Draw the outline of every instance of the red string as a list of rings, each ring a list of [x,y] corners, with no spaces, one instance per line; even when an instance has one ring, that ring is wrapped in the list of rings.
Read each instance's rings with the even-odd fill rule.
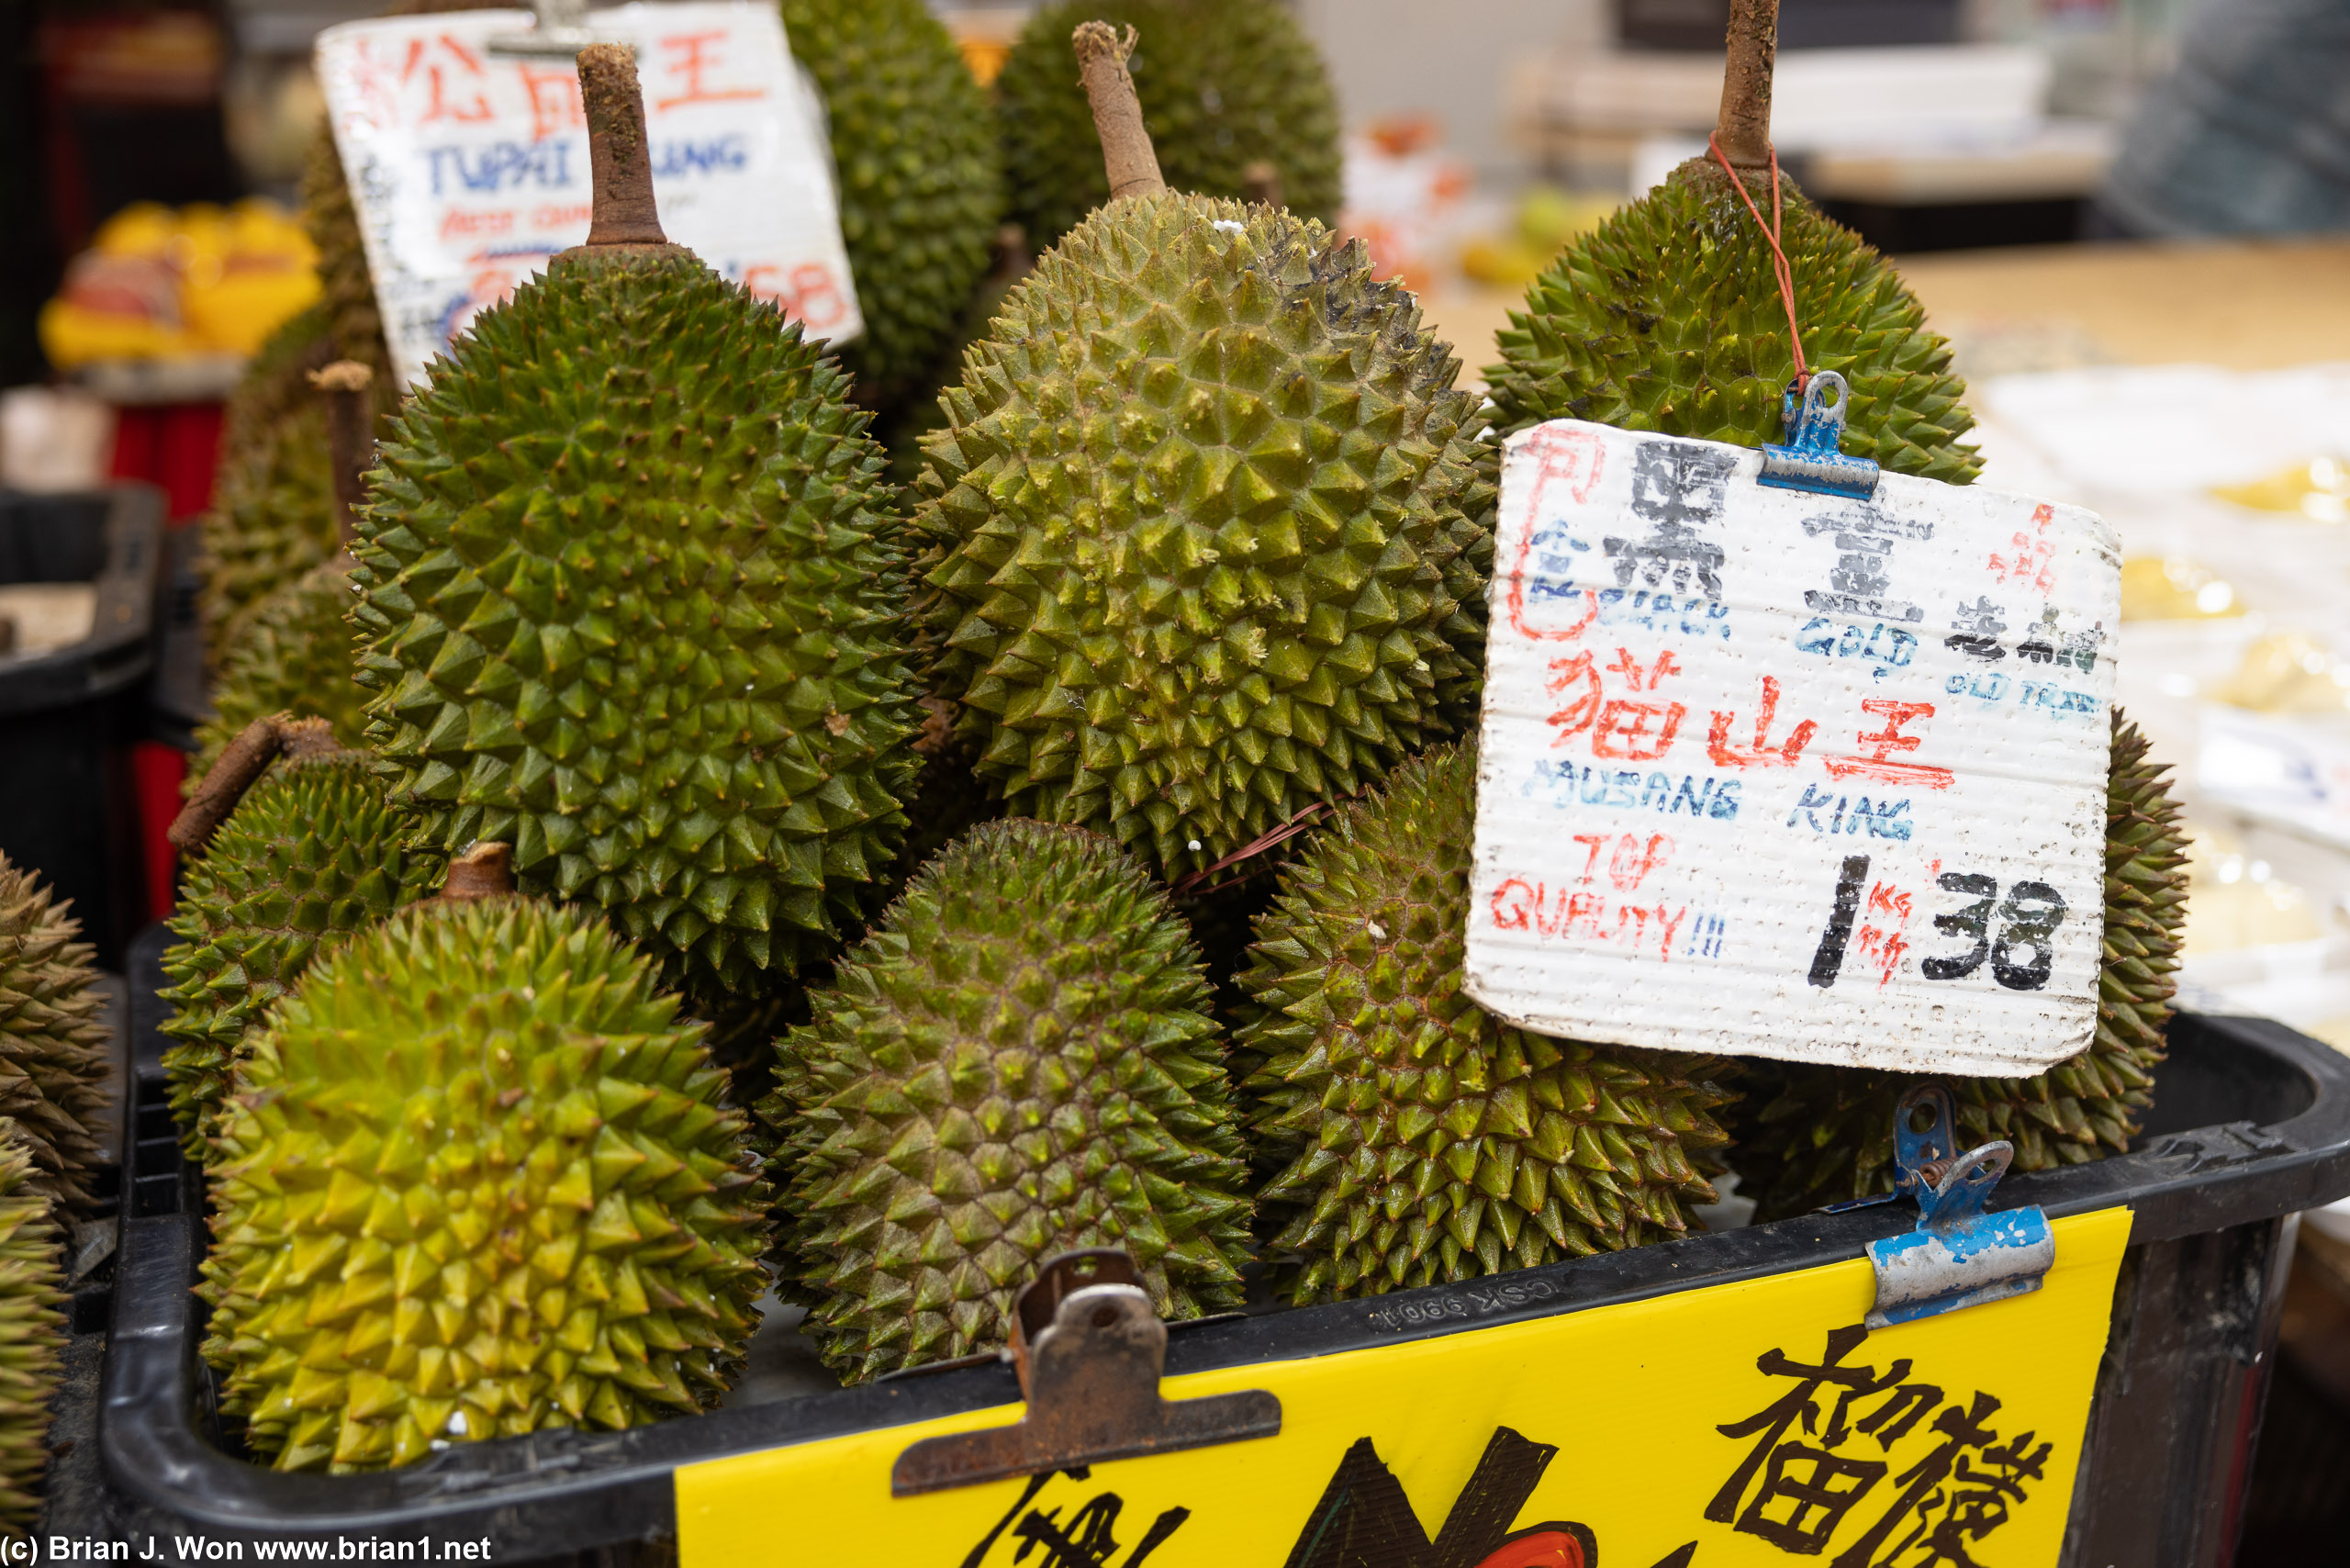
[[[1774,148],[1770,151],[1774,212],[1771,222],[1765,226],[1753,198],[1718,145],[1716,136],[1709,132],[1708,146],[1712,156],[1719,162],[1767,239],[1774,257],[1774,268],[1788,321],[1792,355],[1796,370],[1795,389],[1799,397],[1805,390],[1808,377],[1796,318],[1790,265],[1782,246],[1779,170]]]

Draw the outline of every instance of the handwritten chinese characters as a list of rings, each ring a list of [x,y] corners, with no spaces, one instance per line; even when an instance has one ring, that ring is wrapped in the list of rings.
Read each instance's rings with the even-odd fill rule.
[[[1759,487],[1751,452],[1561,420],[1513,437],[1505,462],[1483,738],[1474,911],[1468,935],[1468,990],[1489,1008],[1529,1028],[1657,1047],[1964,1072],[2031,1071],[2082,1048],[2093,1025],[2098,931],[2076,912],[2096,908],[2119,558],[2109,530],[2079,510],[1887,474],[1867,501]],[[1631,884],[1615,878],[1616,846],[1671,847]],[[1980,912],[1965,879],[1988,879],[1998,892]]]
[[[561,61],[498,54],[494,39],[527,24],[516,11],[481,11],[348,23],[321,34],[317,59],[339,151],[352,186],[397,373],[410,382],[473,319],[588,233],[592,195],[586,132],[574,68]],[[827,157],[775,13],[754,6],[697,2],[593,13],[592,29],[636,47],[659,213],[669,236],[822,338],[845,340],[862,329],[842,241]]]
[[[1908,1357],[1873,1366],[1848,1360],[1866,1341],[1867,1330],[1856,1325],[1828,1331],[1820,1358],[1809,1362],[1774,1347],[1756,1359],[1757,1371],[1787,1385],[1759,1411],[1715,1428],[1745,1450],[1705,1508],[1705,1518],[1757,1538],[1790,1555],[1820,1558],[1838,1568],[1981,1568],[1975,1551],[2029,1502],[2046,1475],[2054,1445],[2029,1430],[2008,1436],[1990,1425],[2003,1401],[1979,1389],[1965,1394],[1925,1381]],[[1969,1381],[1998,1367],[1961,1370]]]

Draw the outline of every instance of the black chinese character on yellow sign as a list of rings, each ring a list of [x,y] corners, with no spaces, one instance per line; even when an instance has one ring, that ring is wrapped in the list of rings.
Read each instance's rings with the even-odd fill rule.
[[[1706,1517],[1797,1556],[1831,1556],[1831,1568],[1982,1568],[1967,1550],[1995,1530],[2026,1497],[2024,1483],[2042,1479],[2053,1445],[2028,1432],[2004,1442],[1987,1423],[2002,1402],[1978,1390],[1963,1405],[1931,1383],[1909,1381],[1913,1362],[1897,1359],[1881,1371],[1846,1360],[1868,1337],[1863,1327],[1831,1329],[1818,1362],[1798,1361],[1775,1347],[1756,1359],[1757,1369],[1768,1377],[1793,1379],[1793,1386],[1756,1414],[1716,1428],[1726,1438],[1755,1440],[1705,1510]]]

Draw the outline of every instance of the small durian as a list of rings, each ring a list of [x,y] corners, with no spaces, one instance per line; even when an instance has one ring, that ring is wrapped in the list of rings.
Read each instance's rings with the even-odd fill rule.
[[[1782,439],[1784,395],[1796,368],[1773,251],[1763,227],[1777,207],[1807,369],[1841,373],[1850,390],[1843,449],[1899,473],[1964,485],[1980,471],[1978,456],[1957,440],[1973,426],[1947,341],[1925,328],[1922,308],[1878,251],[1820,213],[1773,164],[1768,131],[1776,0],[1740,5],[1733,13],[1730,65],[1715,140],[1738,177],[1709,155],[1683,162],[1662,185],[1567,247],[1541,274],[1497,340],[1502,362],[1485,371],[1498,431],[1505,435],[1558,418],[1751,446]]]
[[[352,511],[363,496],[361,477],[369,452],[373,373],[362,363],[341,360],[311,374],[309,380],[325,397],[335,492],[329,504],[337,524],[337,552],[255,606],[223,656],[213,695],[213,715],[196,730],[197,757],[188,772],[186,788],[192,792],[229,743],[254,720],[280,712],[325,719],[340,743],[355,747],[364,736],[367,691],[356,679],[352,632],[347,617],[353,601],[349,546]]]
[[[333,352],[323,357],[363,363],[373,374],[372,392],[377,414],[390,411],[396,380],[354,202],[330,129],[320,126],[306,159],[301,189],[305,224],[318,257],[320,299],[317,307]]]
[[[2105,851],[2104,931],[2096,1031],[2089,1049],[2038,1075],[2022,1078],[1948,1078],[1962,1148],[2001,1138],[2014,1144],[2013,1170],[2029,1171],[2091,1161],[2126,1151],[2153,1100],[2154,1072],[2165,1057],[2188,898],[2187,840],[2178,803],[2166,788],[2167,766],[2149,762],[2145,736],[2116,711],[2111,725]],[[1894,1118],[1900,1097],[1917,1075],[1812,1064],[1751,1063],[1752,1113],[1732,1157],[1743,1195],[1757,1199],[1757,1219],[1775,1218],[1894,1189]]]
[[[1239,1306],[1250,1209],[1242,1148],[1197,951],[1162,891],[1133,858],[1098,834],[1018,819],[986,823],[929,861],[874,931],[840,961],[832,985],[811,994],[814,1020],[778,1043],[778,1092],[759,1110],[785,1141],[778,1161],[789,1284],[812,1307],[805,1323],[826,1363],[852,1381],[1005,1344],[1015,1296],[1047,1257],[1076,1247],[1119,1246],[1132,1256],[1162,1316],[1187,1317]]]
[[[199,1290],[213,1309],[203,1354],[221,1372],[222,1408],[245,1418],[248,1442],[274,1469],[348,1472],[406,1464],[443,1445],[565,1427],[615,1429],[711,1407],[740,1369],[765,1284],[766,1196],[740,1114],[720,1103],[725,1076],[710,1062],[699,1025],[680,1025],[650,965],[590,912],[511,897],[429,901],[397,913],[321,959],[274,1012],[237,1070],[210,1174],[213,1242]]]
[[[1111,111],[1103,147],[1121,196],[1080,224],[1014,288],[945,400],[950,422],[924,440],[924,614],[934,690],[952,700],[984,780],[1013,813],[1100,828],[1167,876],[1204,868],[1316,801],[1358,790],[1469,714],[1481,673],[1494,468],[1474,398],[1453,387],[1457,365],[1399,283],[1374,279],[1365,250],[1291,212],[1165,190],[1109,28],[1091,22],[1077,30],[1088,82]]]
[[[308,375],[334,358],[324,310],[315,305],[276,330],[245,369],[223,416],[222,454],[215,474],[214,499],[203,524],[204,567],[197,602],[206,631],[207,665],[217,672],[263,601],[333,554],[337,547],[333,475],[325,410],[309,386]]]
[[[1091,17],[1136,33],[1140,40],[1128,63],[1168,185],[1204,196],[1257,200],[1273,184],[1292,211],[1328,225],[1336,221],[1341,197],[1340,120],[1337,97],[1319,50],[1288,8],[1271,0],[1063,0],[1036,9],[1011,50],[994,84],[1013,215],[1036,250],[1051,246],[1110,196],[1086,94],[1069,69],[1068,41],[1075,26]]]
[[[523,890],[596,904],[698,990],[757,989],[764,975],[829,956],[867,914],[902,838],[919,717],[908,666],[895,496],[838,366],[777,310],[660,238],[633,64],[620,45],[581,51],[582,88],[597,175],[590,239],[477,318],[389,425],[354,544],[362,681],[374,689],[368,737],[428,844],[453,853],[475,840],[509,841]]]
[[[990,245],[1002,212],[1002,185],[993,120],[985,96],[944,24],[919,0],[783,0],[782,12],[791,53],[815,79],[826,108],[843,233],[866,330],[841,355],[867,407],[893,407],[913,390],[947,345],[990,262]]]
[[[1270,1246],[1298,1260],[1292,1296],[1302,1305],[1472,1278],[1668,1239],[1702,1228],[1689,1208],[1717,1197],[1705,1171],[1718,1170],[1727,1059],[1545,1037],[1496,1021],[1461,991],[1472,845],[1477,753],[1467,745],[1440,748],[1401,765],[1380,790],[1339,806],[1288,870],[1239,980],[1256,1014],[1237,1034],[1237,1047],[1263,1060],[1248,1084],[1263,1100],[1252,1119],[1268,1152],[1286,1162],[1259,1198],[1282,1227]]]
[[[187,1155],[199,1162],[208,1158],[208,1139],[243,1040],[318,958],[352,935],[431,891],[442,872],[439,857],[403,847],[404,824],[364,755],[334,748],[314,734],[319,749],[281,764],[248,791],[199,857],[190,859],[169,929],[177,939],[162,958],[167,986],[159,995],[175,1010],[162,1029],[179,1043],[163,1052],[170,1100]]]
[[[50,1454],[50,1402],[61,1382],[61,1352],[66,1332],[61,1235],[30,1151],[16,1125],[0,1118],[0,1534],[22,1540],[33,1529],[39,1511],[39,1487]]]
[[[65,1221],[91,1218],[95,1204],[90,1186],[98,1167],[111,1162],[103,1137],[110,1114],[109,1033],[102,1016],[105,1000],[91,946],[79,940],[82,927],[33,874],[18,869],[0,852],[0,1117],[13,1120],[32,1165],[21,1186],[57,1204]]]

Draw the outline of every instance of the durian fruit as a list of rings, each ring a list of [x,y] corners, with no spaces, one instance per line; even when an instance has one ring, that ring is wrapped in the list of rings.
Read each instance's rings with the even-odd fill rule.
[[[189,862],[169,928],[179,940],[163,953],[164,999],[175,1008],[162,1030],[179,1043],[164,1052],[170,1099],[188,1157],[202,1161],[242,1042],[319,958],[352,935],[431,890],[442,872],[438,857],[401,847],[404,825],[364,755],[330,751],[286,761],[252,787],[201,857]]]
[[[1457,365],[1401,285],[1373,279],[1364,249],[1287,211],[1155,189],[1120,175],[1125,196],[1087,218],[1013,290],[945,399],[950,422],[925,440],[926,630],[937,650],[933,688],[960,704],[957,726],[979,752],[979,771],[1014,813],[1102,828],[1167,875],[1205,868],[1316,801],[1360,789],[1404,755],[1458,726],[1478,689],[1494,484],[1474,398],[1452,387]]]
[[[1299,1261],[1292,1294],[1301,1305],[1460,1280],[1673,1238],[1700,1227],[1688,1207],[1716,1198],[1705,1173],[1727,1138],[1713,1112],[1734,1097],[1717,1081],[1729,1064],[1720,1058],[1543,1037],[1498,1022],[1462,992],[1463,935],[1468,920],[1477,754],[1467,745],[1441,747],[1403,764],[1380,790],[1339,807],[1290,868],[1239,981],[1258,1011],[1237,1043],[1265,1059],[1249,1084],[1263,1099],[1253,1121],[1270,1152],[1287,1162],[1259,1197],[1283,1226],[1270,1245]]]
[[[213,695],[214,716],[196,729],[197,756],[185,783],[191,793],[229,744],[254,719],[285,711],[326,720],[341,744],[356,746],[364,735],[367,692],[357,681],[348,613],[353,602],[348,554],[352,512],[364,495],[362,476],[369,462],[375,375],[363,363],[341,360],[312,373],[309,379],[327,405],[333,494],[328,503],[336,531],[336,553],[255,606],[223,658]]]
[[[197,754],[186,776],[190,790],[235,736],[254,719],[284,711],[325,719],[343,744],[356,747],[366,734],[366,706],[373,694],[358,682],[349,611],[355,601],[348,558],[339,555],[315,566],[263,601],[243,623],[213,691],[213,715],[196,730]]]
[[[1002,185],[993,121],[987,101],[947,29],[920,0],[783,0],[783,17],[792,54],[813,76],[825,100],[845,241],[866,330],[840,356],[856,379],[859,399],[876,408],[895,404],[914,389],[947,344],[990,263],[990,243],[1002,212]]]
[[[845,377],[794,322],[658,237],[632,66],[616,47],[592,46],[582,61],[618,59],[625,82],[582,75],[591,135],[630,155],[628,191],[599,151],[591,240],[478,318],[389,424],[355,543],[361,681],[374,689],[368,738],[395,775],[394,801],[420,814],[423,841],[453,852],[477,839],[509,841],[523,890],[599,904],[698,989],[756,989],[759,976],[827,956],[863,913],[902,836],[919,715],[906,666],[899,525],[865,414],[847,403]]]
[[[103,1136],[109,1114],[109,1036],[101,1015],[105,1001],[91,946],[79,940],[81,926],[33,874],[21,870],[0,853],[0,1117],[13,1119],[33,1166],[23,1189],[54,1201],[69,1221],[89,1217],[95,1206],[89,1183],[98,1166],[109,1162]]]
[[[2097,1029],[2087,1051],[2029,1078],[1949,1078],[1962,1148],[2006,1138],[2016,1146],[2012,1170],[2029,1171],[2091,1161],[2126,1151],[2152,1099],[2154,1069],[2164,1058],[2187,904],[2187,841],[2178,804],[2166,787],[2167,766],[2149,762],[2144,734],[2115,712],[2108,783],[2104,924]],[[1894,1190],[1894,1112],[1913,1075],[1801,1064],[1755,1063],[1754,1114],[1733,1155],[1743,1195],[1757,1198],[1757,1219],[1783,1217],[1829,1204]]]
[[[1133,1257],[1162,1316],[1189,1316],[1239,1306],[1249,1212],[1240,1140],[1196,951],[1163,893],[1133,858],[1096,834],[1021,819],[986,823],[929,862],[876,930],[841,960],[832,987],[812,993],[813,1021],[778,1044],[778,1091],[759,1111],[788,1140],[778,1165],[791,1260],[786,1275],[813,1305],[806,1323],[827,1363],[852,1380],[1003,1345],[1016,1294],[1047,1256],[1076,1247],[1120,1246]]]
[[[373,374],[372,386],[379,412],[388,412],[395,399],[396,382],[355,207],[330,129],[320,127],[306,159],[301,189],[305,222],[317,254],[321,293],[318,308],[334,353],[329,356],[364,364]],[[433,7],[401,6],[393,15]]]
[[[22,1539],[33,1529],[39,1509],[39,1486],[49,1456],[50,1403],[60,1383],[61,1351],[66,1327],[60,1236],[33,1158],[16,1125],[0,1119],[0,1534]]]
[[[222,1407],[246,1418],[249,1443],[276,1469],[346,1472],[408,1463],[437,1445],[565,1427],[619,1428],[711,1406],[740,1367],[765,1284],[766,1193],[697,1026],[675,1022],[676,1001],[655,991],[654,969],[590,912],[510,897],[418,903],[366,931],[321,960],[275,1011],[238,1069],[211,1171],[214,1241],[200,1289],[214,1309],[204,1355],[223,1372]]]
[[[1733,18],[1730,68],[1717,139],[1755,206],[1752,213],[1722,164],[1707,155],[1681,164],[1664,183],[1567,247],[1541,274],[1497,341],[1502,362],[1485,371],[1497,426],[1505,435],[1560,417],[1750,446],[1783,439],[1783,398],[1794,371],[1786,314],[1766,232],[1775,199],[1767,133],[1775,4],[1742,4]],[[1925,329],[1922,308],[1879,252],[1818,212],[1783,173],[1775,177],[1781,228],[1807,368],[1841,373],[1851,394],[1842,449],[1896,472],[1964,485],[1980,471],[1975,451],[1956,442],[1973,424],[1945,339]]]
[[[1269,162],[1290,208],[1326,223],[1335,222],[1341,196],[1338,103],[1318,50],[1287,8],[1272,0],[1066,0],[1038,8],[1024,27],[995,84],[1013,216],[1039,251],[1053,244],[1110,196],[1086,95],[1069,68],[1069,39],[1077,24],[1093,17],[1140,35],[1129,67],[1167,183],[1175,189],[1235,200],[1254,196],[1251,165]]]
[[[215,476],[213,503],[204,523],[204,570],[198,607],[207,630],[207,661],[218,670],[263,602],[336,550],[333,476],[325,413],[306,377],[334,357],[324,307],[315,306],[281,325],[247,366],[224,414],[222,456]]]

